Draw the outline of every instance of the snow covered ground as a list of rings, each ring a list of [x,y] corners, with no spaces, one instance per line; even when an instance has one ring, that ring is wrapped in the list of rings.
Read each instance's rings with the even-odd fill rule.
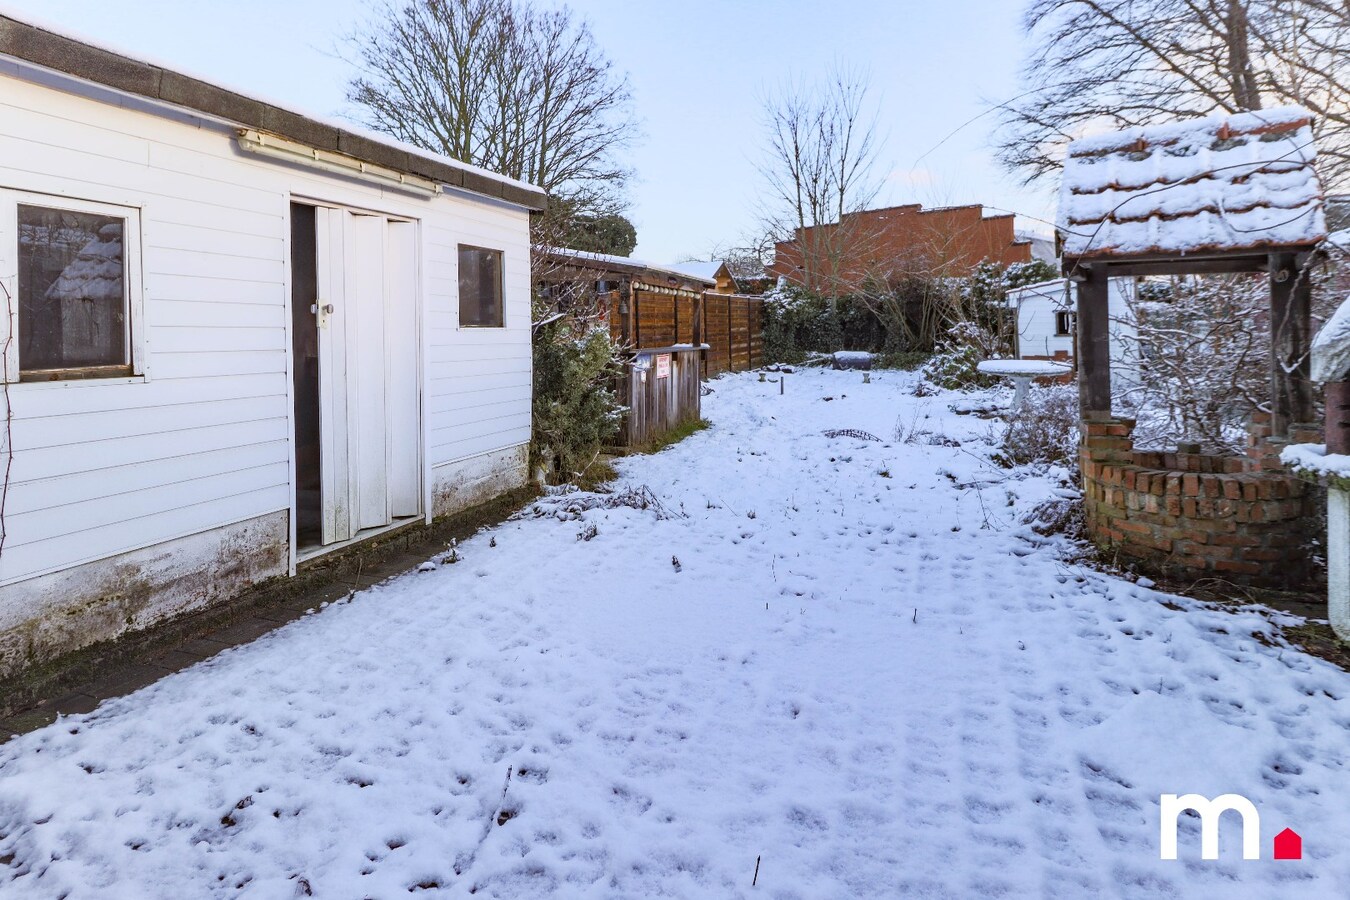
[[[581,509],[583,497],[556,499],[460,546],[461,562],[395,579],[144,690],[0,747],[0,896],[33,898],[394,897],[427,890],[447,896],[597,898],[1335,897],[1350,885],[1350,805],[1346,801],[1350,685],[1341,671],[1279,643],[1267,614],[1215,611],[1061,561],[1063,547],[1015,524],[1034,504],[1061,489],[1054,474],[1011,473],[987,464],[989,423],[948,412],[949,396],[913,398],[910,374],[813,372],[789,375],[785,391],[747,375],[719,379],[704,408],[714,427],[657,456],[624,461],[620,488],[648,487],[665,509]],[[1183,815],[1180,861],[1159,860],[1159,794],[1241,792],[1260,808],[1262,860],[1242,861],[1236,814],[1224,816],[1221,860],[1200,861],[1198,820]],[[1304,834],[1303,860],[1271,860],[1271,839],[1287,825]]]

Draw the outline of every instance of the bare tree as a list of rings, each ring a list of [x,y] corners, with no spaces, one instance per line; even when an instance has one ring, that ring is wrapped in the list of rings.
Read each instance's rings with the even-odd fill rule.
[[[783,238],[795,236],[800,244],[805,284],[809,289],[828,293],[837,286],[850,255],[856,253],[859,236],[847,227],[850,214],[866,209],[882,186],[875,172],[880,147],[876,114],[868,98],[869,80],[867,73],[837,65],[825,81],[818,83],[793,82],[782,86],[764,102],[764,124],[768,141],[760,170],[768,188],[769,202],[765,215],[767,230]]]
[[[565,7],[544,11],[520,0],[386,0],[370,23],[348,39],[362,74],[348,85],[348,96],[368,126],[425,149],[543,187],[552,196],[565,200],[569,213],[595,215],[615,212],[629,173],[618,156],[635,134],[629,85],[598,46],[587,24]]]
[[[1193,116],[1252,110],[1283,104],[1300,104],[1316,114],[1320,172],[1327,185],[1345,184],[1350,175],[1350,6],[1344,0],[1031,0],[1024,25],[1035,47],[1024,69],[1025,93],[1002,107],[1007,128],[999,142],[1002,162],[1033,180],[1059,168],[1063,146],[1088,127],[1119,128]]]

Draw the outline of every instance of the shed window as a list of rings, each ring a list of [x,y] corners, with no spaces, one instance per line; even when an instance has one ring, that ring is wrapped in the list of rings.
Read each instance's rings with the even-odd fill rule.
[[[1068,311],[1060,311],[1056,313],[1056,336],[1069,336],[1073,334],[1075,323],[1075,313]]]
[[[17,207],[18,365],[22,380],[131,375],[131,362],[126,241],[128,218],[101,211],[64,209],[20,203]]]
[[[503,327],[503,298],[502,251],[460,245],[458,250],[460,326],[473,327]]]

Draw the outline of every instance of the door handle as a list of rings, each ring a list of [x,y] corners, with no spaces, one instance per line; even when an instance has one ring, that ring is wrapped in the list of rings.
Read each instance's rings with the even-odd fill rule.
[[[311,313],[316,315],[320,313],[327,315],[331,315],[334,313],[335,309],[334,305],[330,303],[322,306],[316,303],[311,305]]]

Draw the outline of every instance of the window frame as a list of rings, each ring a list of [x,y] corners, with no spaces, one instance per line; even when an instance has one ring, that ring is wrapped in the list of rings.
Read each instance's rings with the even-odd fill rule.
[[[0,189],[0,271],[10,299],[7,310],[0,310],[0,347],[4,348],[2,380],[12,384],[38,385],[56,382],[105,384],[118,381],[147,381],[144,346],[145,340],[142,239],[143,207],[133,205],[11,189]],[[29,206],[123,219],[124,306],[128,362],[124,364],[21,371],[19,308],[19,206]]]
[[[1055,311],[1055,337],[1072,337],[1076,326],[1075,317],[1075,312],[1071,310],[1060,309]],[[1065,330],[1060,329],[1061,315],[1065,324]]]
[[[458,242],[456,248],[456,283],[457,305],[456,313],[459,329],[506,329],[505,267],[506,253],[503,249]],[[495,254],[498,258],[497,285],[498,307],[498,322],[494,324],[465,324],[463,314],[463,304],[464,300],[460,286],[460,255],[465,249]]]

